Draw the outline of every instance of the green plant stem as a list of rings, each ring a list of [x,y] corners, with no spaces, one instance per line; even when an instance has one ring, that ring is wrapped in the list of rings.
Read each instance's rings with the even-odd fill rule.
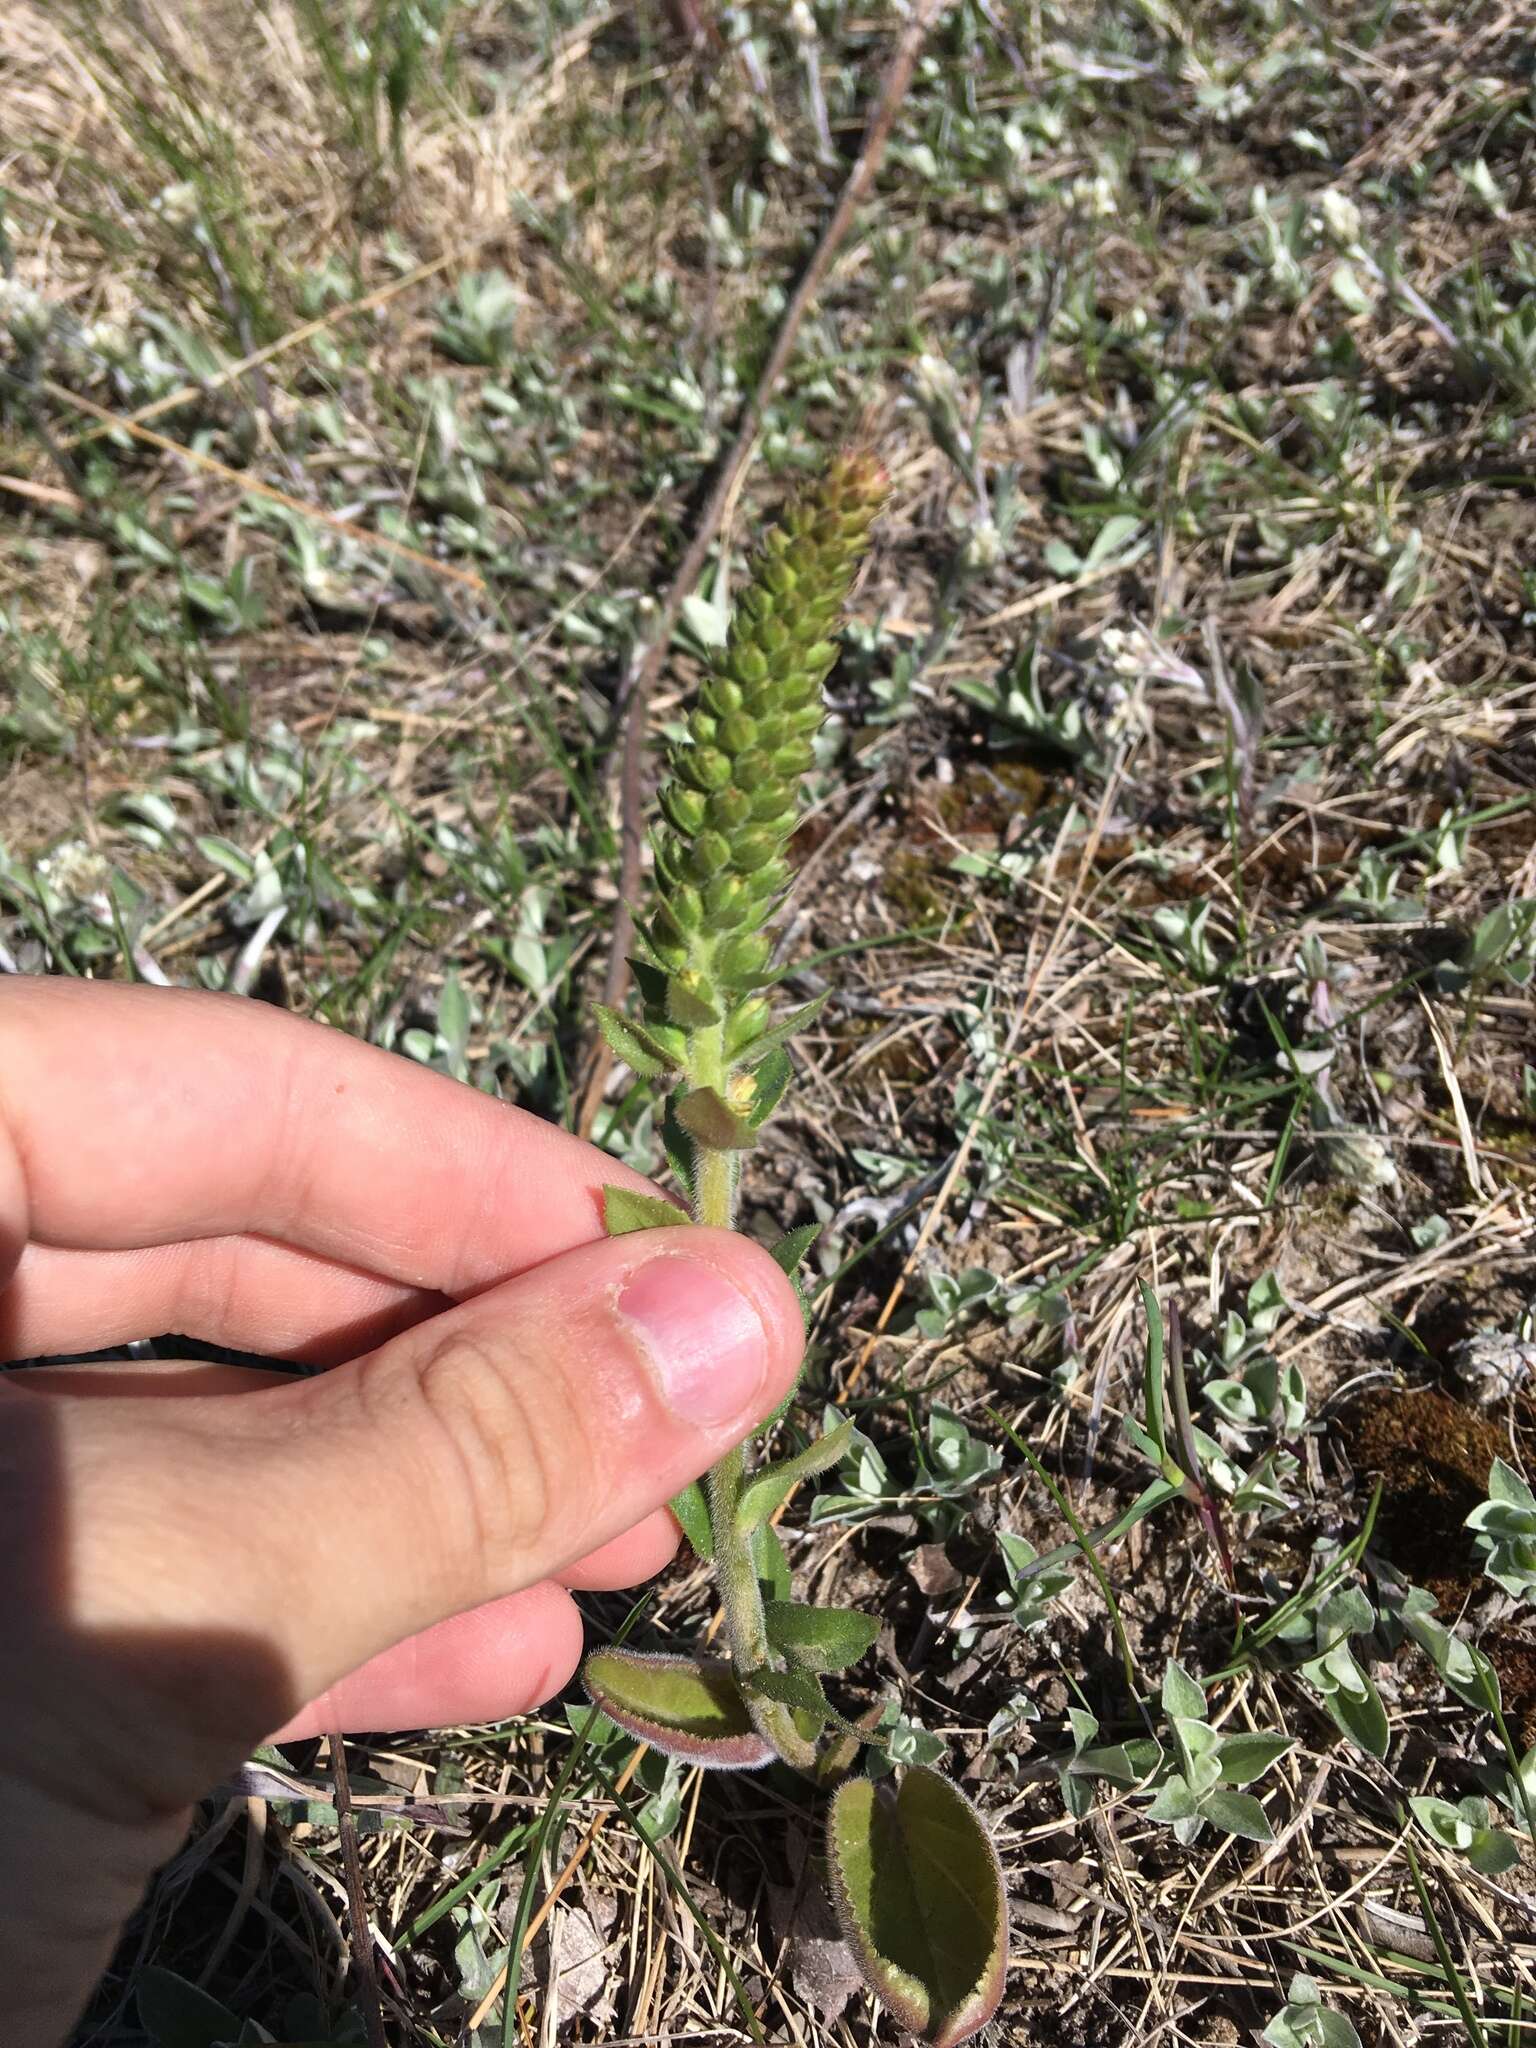
[[[748,1445],[741,1444],[726,1454],[711,1470],[706,1481],[717,1576],[733,1664],[740,1678],[767,1665],[770,1655],[763,1601],[750,1537],[743,1534],[738,1523],[738,1505],[750,1468]],[[732,1153],[697,1142],[695,1146],[694,1220],[697,1224],[726,1229],[734,1228],[736,1168]],[[801,1736],[786,1705],[748,1697],[749,1710],[761,1733],[773,1742],[786,1762],[808,1769],[815,1760],[814,1747]],[[726,1074],[722,1033],[718,1027],[696,1034],[689,1076],[696,1086],[721,1089]]]

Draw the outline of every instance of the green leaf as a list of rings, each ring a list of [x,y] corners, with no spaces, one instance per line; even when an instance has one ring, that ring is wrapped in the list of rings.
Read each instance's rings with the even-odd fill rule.
[[[775,1022],[753,1041],[748,1051],[754,1061],[783,1046],[788,1040],[814,1020],[826,1003],[831,993],[829,988],[804,1005]]]
[[[760,1128],[777,1106],[786,1091],[793,1076],[792,1064],[782,1048],[773,1048],[754,1072],[755,1093],[748,1120],[754,1130]]]
[[[1154,1822],[1165,1825],[1196,1818],[1200,1811],[1200,1806],[1191,1788],[1183,1777],[1175,1775],[1163,1785],[1145,1811],[1145,1817]]]
[[[802,1480],[816,1475],[838,1464],[846,1454],[856,1426],[850,1421],[838,1426],[794,1457],[766,1467],[751,1478],[739,1497],[736,1522],[743,1532],[749,1532],[766,1522],[779,1505]]]
[[[787,1557],[776,1530],[768,1521],[753,1531],[751,1538],[752,1563],[765,1600],[779,1600],[787,1598],[790,1591],[791,1577]]]
[[[677,1120],[692,1135],[715,1150],[736,1150],[749,1148],[753,1141],[752,1128],[748,1121],[731,1109],[715,1088],[694,1089],[677,1104]]]
[[[1204,1721],[1208,1710],[1204,1690],[1184,1669],[1176,1660],[1171,1660],[1165,1671],[1161,1694],[1163,1709],[1170,1715]]]
[[[863,1975],[899,2023],[936,2048],[953,2048],[979,2031],[997,2010],[1004,1986],[1008,1946],[1007,1901],[995,1847],[972,1805],[949,1781],[923,1766],[905,1770],[898,1791],[861,1777],[846,1780],[832,1798],[828,1824],[829,1876],[839,1924]]]
[[[671,1498],[669,1506],[697,1556],[705,1562],[711,1561],[714,1555],[713,1536],[708,1501],[703,1485],[696,1481]]]
[[[659,1227],[671,1227],[690,1222],[687,1212],[671,1201],[615,1184],[607,1184],[603,1189],[605,1229],[609,1238]]]
[[[1341,1731],[1368,1754],[1379,1761],[1385,1758],[1390,1740],[1388,1718],[1374,1683],[1356,1666],[1354,1672],[1361,1689],[1357,1691],[1338,1686],[1317,1685],[1323,1704]],[[1317,1663],[1302,1668],[1316,1685]]]
[[[640,1027],[628,1021],[606,1005],[599,1003],[594,1006],[603,1035],[612,1051],[642,1079],[656,1079],[677,1064],[670,1053]]]
[[[744,1675],[742,1682],[746,1690],[755,1696],[789,1706],[812,1717],[818,1726],[835,1717],[834,1711],[824,1695],[818,1678],[809,1671],[776,1671],[766,1666]]]
[[[1230,1786],[1242,1786],[1255,1781],[1294,1746],[1294,1738],[1255,1733],[1229,1736],[1220,1741],[1219,1755],[1222,1782]]]
[[[793,1277],[819,1234],[822,1226],[818,1224],[800,1226],[788,1233],[769,1249],[774,1260],[787,1275]]]
[[[1272,1830],[1263,1809],[1256,1798],[1244,1792],[1218,1788],[1205,1795],[1200,1808],[1204,1817],[1226,1833],[1259,1842],[1267,1842],[1273,1839]]]
[[[689,1200],[693,1200],[695,1187],[695,1164],[694,1141],[677,1120],[675,1096],[668,1098],[661,1120],[660,1132],[667,1159],[677,1183]]]
[[[769,1641],[793,1663],[812,1672],[836,1672],[861,1659],[877,1638],[880,1626],[878,1618],[854,1611],[777,1600],[767,1603],[765,1615]]]
[[[152,1965],[139,1972],[134,1985],[140,2025],[157,2048],[214,2048],[214,2044],[235,2039],[242,2023],[229,2009],[202,1989],[164,1967]]]
[[[583,1683],[590,1699],[619,1727],[663,1752],[707,1768],[755,1769],[772,1761],[777,1751],[754,1727],[734,1677],[725,1664],[660,1654],[644,1654],[622,1649],[605,1649],[590,1654],[583,1668]]]

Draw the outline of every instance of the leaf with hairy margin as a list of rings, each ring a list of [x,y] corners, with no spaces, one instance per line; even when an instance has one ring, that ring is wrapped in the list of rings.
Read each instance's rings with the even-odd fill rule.
[[[770,1643],[796,1665],[813,1672],[829,1673],[846,1669],[866,1653],[879,1635],[879,1619],[854,1610],[818,1607],[791,1601],[770,1601],[764,1612]]]
[[[621,1728],[662,1752],[707,1768],[756,1769],[772,1761],[777,1751],[755,1728],[734,1677],[726,1664],[663,1654],[645,1654],[623,1649],[603,1649],[589,1654],[582,1671],[583,1684],[591,1701]]]
[[[839,1922],[868,1983],[902,2025],[936,2048],[955,2048],[986,2024],[1001,2002],[1008,1956],[1007,1900],[996,1850],[979,1816],[963,1794],[935,1771],[912,1765],[894,1793],[889,1782],[850,1777],[834,1794],[828,1821],[828,1869]]]
[[[653,1228],[672,1227],[688,1223],[690,1219],[686,1211],[669,1200],[615,1184],[607,1184],[603,1189],[605,1231],[610,1238]]]

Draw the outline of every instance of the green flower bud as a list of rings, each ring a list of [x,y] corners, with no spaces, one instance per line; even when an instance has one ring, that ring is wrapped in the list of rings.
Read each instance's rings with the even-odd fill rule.
[[[714,713],[722,719],[742,710],[744,703],[744,691],[739,683],[727,676],[716,675],[707,682],[702,693],[703,700]]]
[[[735,779],[737,786],[753,795],[770,784],[782,795],[782,786],[771,756],[763,750],[754,749],[742,754],[735,763]]]
[[[699,747],[685,751],[681,758],[678,770],[699,790],[710,793],[724,788],[732,780],[732,763],[725,754],[712,747]]]
[[[759,831],[740,834],[733,843],[731,853],[733,864],[738,871],[749,874],[759,869],[777,853],[780,836],[771,832]]]
[[[707,811],[708,824],[714,829],[729,835],[746,822],[754,813],[753,800],[740,790],[731,786],[708,798]]]
[[[813,751],[808,741],[803,739],[789,742],[777,750],[772,757],[773,773],[792,782],[810,770],[814,760]]]
[[[726,1022],[725,1049],[727,1057],[731,1058],[744,1051],[767,1026],[771,1017],[771,1006],[765,998],[753,995],[747,998],[730,1012]]]
[[[711,930],[718,932],[732,930],[751,900],[747,884],[742,877],[730,873],[717,876],[707,884],[703,897],[703,905]]]
[[[768,665],[760,649],[750,643],[731,646],[729,658],[730,672],[745,689],[750,690],[767,678]]]
[[[669,891],[667,903],[676,926],[685,934],[697,933],[704,923],[704,902],[698,890],[684,881]]]
[[[720,722],[719,742],[723,750],[734,756],[740,756],[757,743],[756,721],[743,713],[735,713]]]
[[[753,980],[763,972],[771,955],[772,943],[766,934],[754,932],[743,934],[727,941],[717,950],[715,963],[718,981],[725,987]]]
[[[694,837],[689,854],[690,870],[702,883],[732,862],[733,847],[723,834],[707,829]]]
[[[674,779],[666,785],[661,794],[661,806],[669,822],[680,835],[688,837],[700,830],[706,817],[706,800],[702,793]]]
[[[699,747],[709,747],[715,743],[719,722],[701,707],[693,711],[689,719],[690,736]]]

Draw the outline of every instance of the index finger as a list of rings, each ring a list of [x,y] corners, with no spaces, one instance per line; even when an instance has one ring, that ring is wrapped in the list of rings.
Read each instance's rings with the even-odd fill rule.
[[[75,1249],[126,1249],[243,1233],[261,1235],[421,1289],[462,1297],[602,1234],[601,1189],[609,1181],[645,1188],[646,1181],[588,1144],[531,1115],[392,1054],[251,1000],[183,990],[8,976],[0,993],[0,1279],[28,1241]]]

